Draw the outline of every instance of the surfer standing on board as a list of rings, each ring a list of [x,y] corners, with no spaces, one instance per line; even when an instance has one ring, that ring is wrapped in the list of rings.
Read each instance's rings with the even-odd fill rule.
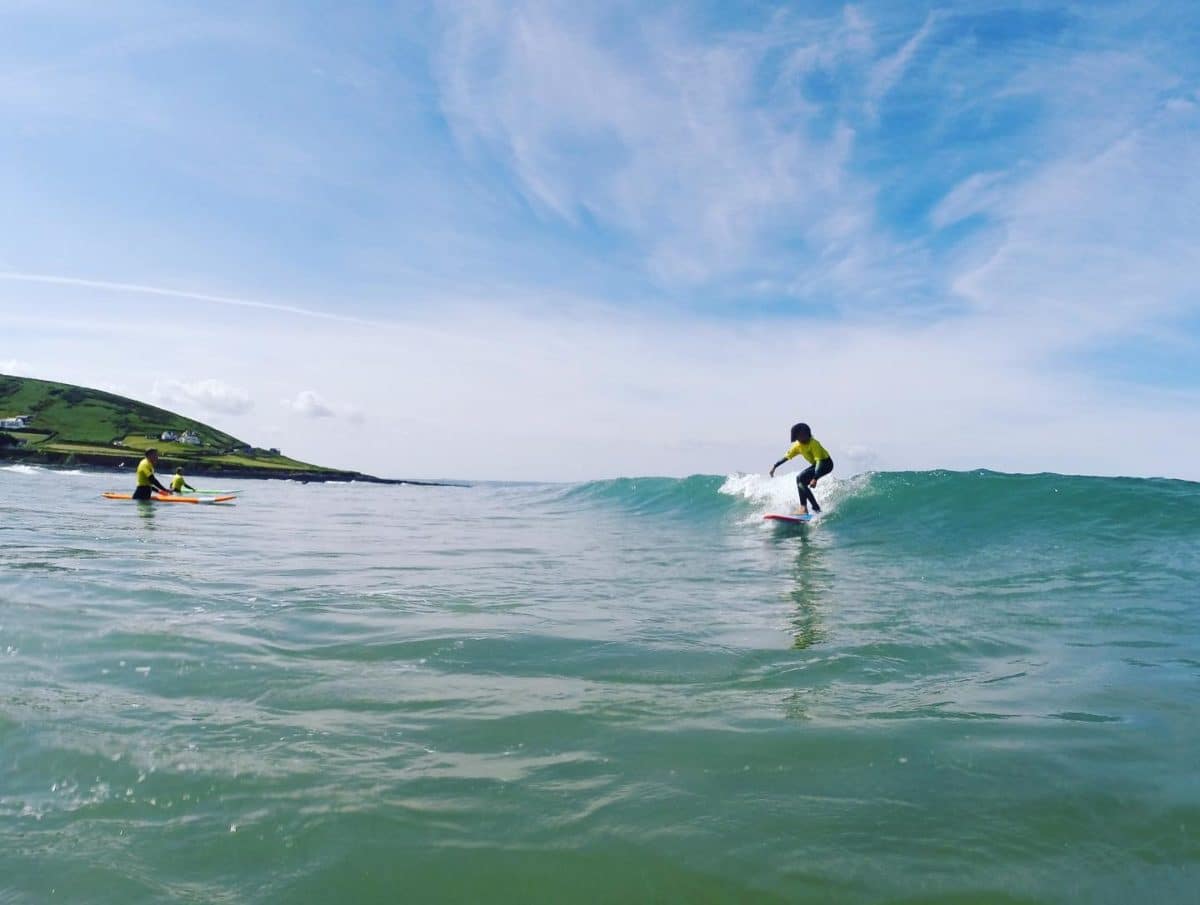
[[[819,478],[830,473],[833,469],[833,462],[826,449],[813,437],[809,425],[805,423],[798,423],[792,426],[790,436],[792,443],[782,459],[775,463],[770,470],[770,476],[774,478],[776,469],[798,455],[803,457],[809,463],[809,467],[797,475],[796,480],[802,511],[808,515],[810,503],[814,512],[819,513],[821,509],[812,490]]]
[[[137,485],[133,494],[133,500],[151,500],[154,487],[163,494],[170,494],[169,490],[159,482],[155,475],[154,468],[158,461],[158,452],[156,448],[150,448],[145,451],[145,456],[138,465],[136,472]]]

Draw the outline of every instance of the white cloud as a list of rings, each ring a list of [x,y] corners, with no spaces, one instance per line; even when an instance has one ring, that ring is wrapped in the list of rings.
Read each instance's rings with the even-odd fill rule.
[[[341,405],[330,402],[313,390],[304,390],[297,393],[294,397],[282,400],[282,404],[285,409],[308,418],[316,419],[329,418],[341,418],[353,424],[362,424],[366,419],[362,409],[352,405]]]
[[[171,379],[156,381],[151,392],[152,399],[164,405],[192,405],[207,411],[230,415],[244,414],[253,408],[253,402],[247,392],[216,379],[211,378],[188,382]]]
[[[14,376],[31,376],[31,365],[24,361],[12,358],[0,360],[0,374],[4,374]]]
[[[1024,318],[982,313],[946,323],[903,327],[882,322],[816,324],[793,319],[750,324],[574,309],[533,316],[483,310],[443,312],[434,331],[397,322],[385,328],[331,322],[318,334],[301,318],[275,320],[271,371],[257,367],[258,333],[213,331],[224,340],[143,349],[148,368],[210,366],[309,410],[347,413],[334,399],[353,399],[371,414],[370,431],[356,435],[353,421],[318,417],[291,418],[272,442],[305,460],[398,477],[565,479],[652,473],[677,474],[764,469],[777,458],[791,422],[808,419],[845,471],[857,465],[912,468],[985,466],[1011,470],[1161,474],[1200,478],[1191,450],[1200,446],[1200,398],[1196,393],[1136,388],[1047,366],[1047,354],[1070,345],[1069,324],[1057,332],[1027,327]],[[55,327],[50,317],[29,352],[42,357],[48,349],[99,376],[122,368],[122,348]],[[322,391],[290,394],[310,378],[311,364],[331,357],[340,364],[322,374]],[[1138,441],[1138,458],[1131,464],[1124,444],[1102,442],[1115,422]],[[261,436],[257,417],[237,416],[224,428],[239,436]],[[204,330],[192,312],[185,315],[192,330]]]
[[[336,415],[335,409],[313,390],[302,390],[292,399],[283,401],[283,405],[295,413],[311,418],[330,418]]]

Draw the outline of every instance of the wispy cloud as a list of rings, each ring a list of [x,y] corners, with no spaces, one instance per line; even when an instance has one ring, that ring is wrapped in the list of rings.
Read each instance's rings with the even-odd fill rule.
[[[1005,171],[975,173],[958,184],[936,205],[929,218],[934,227],[941,229],[976,215],[995,215],[1006,199]],[[1011,185],[1006,189],[1011,191]]]
[[[1117,418],[1142,440],[1145,470],[1195,474],[1184,447],[1198,436],[1200,277],[1191,260],[1200,241],[1200,38],[1181,3],[1092,5],[982,3],[774,6],[445,0],[424,17],[350,9],[333,35],[301,10],[285,22],[247,6],[229,28],[203,10],[181,27],[169,6],[87,7],[87,26],[62,39],[46,22],[75,20],[39,6],[30,39],[0,72],[0,191],[7,203],[0,281],[0,331],[37,374],[105,385],[117,373],[134,394],[176,374],[213,375],[259,400],[283,400],[273,440],[310,457],[393,472],[540,477],[752,467],[764,437],[803,414],[840,448],[873,447],[884,462],[1118,471],[1120,454],[1094,441]],[[371,414],[369,461],[345,461],[338,449],[359,435],[348,401]],[[213,416],[240,437],[275,429],[233,409]],[[163,345],[141,341],[165,331],[219,341]],[[211,81],[185,77],[200,56]],[[128,342],[139,343],[139,369],[127,367]]]
[[[846,123],[823,124],[821,109],[804,101],[801,68],[820,65],[826,36],[846,29],[841,18],[814,25],[805,36],[808,54],[794,51],[785,62],[790,81],[781,82],[780,55],[770,42],[747,40],[743,32],[699,38],[668,16],[641,15],[627,22],[633,37],[618,44],[610,40],[613,23],[572,4],[445,4],[446,50],[440,70],[445,112],[464,147],[493,154],[508,167],[533,205],[577,228],[592,219],[623,232],[645,250],[647,267],[665,281],[695,284],[749,269],[786,274],[797,255],[822,254],[852,226],[860,236],[871,232],[870,191],[847,167],[856,136]],[[874,91],[878,102],[907,60],[894,60]]]
[[[984,236],[987,254],[955,275],[952,289],[979,311],[1022,319],[1030,343],[1062,348],[1149,327],[1159,320],[1200,310],[1200,273],[1191,262],[1200,233],[1200,111],[1174,107],[1161,94],[1174,81],[1165,70],[1150,78],[1151,63],[1133,59],[1115,60],[1108,54],[1080,53],[1051,69],[1039,62],[1040,77],[1052,85],[1054,70],[1087,74],[1086,85],[1069,81],[1044,93],[1056,108],[1054,156],[1036,166],[1018,161],[1009,171],[977,173],[956,187],[934,209],[932,223],[942,228],[970,215],[983,218],[999,229]],[[1081,102],[1080,92],[1088,96],[1110,93],[1121,100],[1101,112]]]
[[[899,82],[922,44],[928,37],[934,28],[937,18],[936,14],[931,12],[926,17],[922,25],[902,46],[889,56],[873,64],[868,75],[865,94],[865,111],[868,117],[874,118],[878,116],[880,105],[887,95]]]
[[[100,290],[210,303],[219,305],[276,312],[328,320],[380,326],[380,322],[326,311],[285,304],[133,283],[90,279],[60,275],[0,271],[0,280]]]

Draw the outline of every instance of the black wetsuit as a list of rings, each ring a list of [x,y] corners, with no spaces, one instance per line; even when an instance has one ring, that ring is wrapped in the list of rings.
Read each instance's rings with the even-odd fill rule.
[[[833,469],[834,465],[831,458],[824,458],[800,472],[796,477],[796,481],[801,503],[809,505],[814,512],[820,512],[821,509],[810,486],[813,481],[830,473]]]

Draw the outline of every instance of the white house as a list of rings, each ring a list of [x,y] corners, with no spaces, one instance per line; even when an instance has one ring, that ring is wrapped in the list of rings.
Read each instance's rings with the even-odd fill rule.
[[[189,445],[197,446],[201,446],[201,440],[197,434],[193,431],[186,431],[178,437],[178,442]]]
[[[0,419],[0,429],[10,429],[19,430],[27,427],[30,419],[28,415],[20,415],[9,418]]]
[[[160,440],[166,442],[173,442],[179,440],[179,433],[172,431],[163,431],[160,436]]]

